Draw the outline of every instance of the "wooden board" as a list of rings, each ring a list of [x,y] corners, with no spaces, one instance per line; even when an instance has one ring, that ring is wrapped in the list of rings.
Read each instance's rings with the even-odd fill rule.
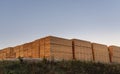
[[[46,42],[52,44],[50,43],[55,44],[64,45],[71,46],[72,45],[72,41],[68,39],[61,38],[57,37],[49,36],[47,37],[46,38]]]
[[[23,45],[24,55],[25,58],[32,58],[32,42],[28,43],[27,43]]]
[[[40,40],[37,40],[33,42],[32,47],[32,57],[35,58],[39,58],[40,56]]]
[[[108,48],[107,46],[102,44],[92,43],[93,50],[94,54],[94,61],[97,62],[106,63],[110,63],[109,53]]]
[[[72,39],[72,40],[74,44],[74,46],[78,46],[87,47],[91,48],[91,42],[82,40],[74,39]]]
[[[93,56],[95,57],[95,62],[107,63],[111,63],[110,62],[109,56],[97,55]]]
[[[120,47],[116,46],[110,46],[109,49],[111,57],[112,56],[120,56]]]
[[[40,42],[41,41],[37,40],[33,42],[32,47],[32,57],[35,58],[39,58],[40,56]]]
[[[93,44],[93,49],[94,55],[98,55],[96,54],[101,55],[101,54],[104,55],[109,55],[109,52],[107,46],[105,45],[93,43],[92,46]]]
[[[15,57],[17,58],[20,57],[20,46],[17,46],[13,48],[15,53]]]
[[[93,55],[87,54],[83,54],[77,53],[76,55],[75,53],[75,58],[76,60],[85,61],[93,61]]]
[[[44,38],[42,39],[40,39],[40,58],[44,58],[45,56],[45,42]]]
[[[88,54],[92,55],[92,48],[84,47],[75,46],[74,51],[75,49],[75,54],[78,53],[84,54]]]
[[[107,45],[100,44],[96,43],[92,43],[93,50],[94,49],[95,49],[103,51],[108,51],[108,49]]]
[[[23,45],[20,45],[20,55],[18,56],[23,57],[24,57],[24,52]]]
[[[61,53],[57,52],[59,53],[54,52],[56,53],[51,53],[51,58],[52,58],[60,60],[64,60],[62,59],[67,60],[72,60],[73,56],[72,58],[72,54]]]
[[[72,46],[67,46],[54,44],[51,44],[51,51],[50,49],[51,53],[54,52],[59,52],[68,53],[72,53]]]
[[[45,55],[44,54],[45,58],[49,58],[50,56],[50,54],[51,50],[50,52],[51,44],[50,44],[46,41],[46,37],[45,39],[44,46],[45,47],[44,51]]]
[[[120,57],[114,57],[113,55],[112,59],[112,63],[120,63]]]
[[[110,50],[118,52],[120,52],[120,47],[118,46],[109,46]]]

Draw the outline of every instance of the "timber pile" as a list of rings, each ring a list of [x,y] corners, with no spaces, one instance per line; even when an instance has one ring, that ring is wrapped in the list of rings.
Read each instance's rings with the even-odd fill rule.
[[[32,57],[35,58],[40,58],[40,40],[35,40],[34,42],[33,40],[32,47]]]
[[[76,60],[87,61],[93,61],[93,56],[91,43],[87,41],[80,40],[76,39],[71,40],[73,41],[73,45],[74,57]]]
[[[59,59],[63,60],[61,59],[68,60],[72,60],[73,59],[72,48],[72,41],[67,39],[60,38],[51,36],[47,37],[44,39],[45,44],[44,42],[45,48],[45,57],[49,58],[50,59],[54,59],[52,58],[56,59],[61,60]]]
[[[93,54],[94,52],[93,56],[94,54],[94,61],[96,62],[109,63],[110,63],[109,54],[107,46],[102,44],[93,43],[92,45],[93,49]]]
[[[116,63],[120,63],[120,47],[116,46],[111,46],[109,47],[110,55],[111,62]]]
[[[46,36],[48,37],[41,38],[31,42],[20,45],[13,47],[3,48],[5,49],[0,50],[0,59],[12,59],[10,58],[14,59],[19,57],[28,58],[45,58],[49,59],[62,60],[62,59],[67,60],[72,60],[72,59],[84,61],[92,61],[104,63],[120,63],[120,47],[116,46],[110,46],[108,51],[108,47],[106,45],[95,43],[90,43],[92,42],[76,39],[67,39],[51,36]]]

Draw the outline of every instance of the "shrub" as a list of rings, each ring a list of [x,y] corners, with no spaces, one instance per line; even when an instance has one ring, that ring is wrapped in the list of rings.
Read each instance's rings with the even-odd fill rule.
[[[120,65],[118,64],[107,64],[97,63],[89,62],[73,61],[49,61],[45,59],[41,60],[43,61],[37,62],[31,62],[25,61],[21,58],[19,58],[19,61],[0,61],[0,74],[120,74]]]

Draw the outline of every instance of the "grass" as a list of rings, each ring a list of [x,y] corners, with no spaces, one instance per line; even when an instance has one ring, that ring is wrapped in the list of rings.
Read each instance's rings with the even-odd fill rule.
[[[57,61],[51,60],[53,61],[48,61],[45,59],[41,60],[43,61],[35,62],[31,62],[25,61],[20,58],[19,57],[19,61],[0,61],[0,74],[120,74],[120,64],[107,64],[97,63],[89,62],[73,61]]]

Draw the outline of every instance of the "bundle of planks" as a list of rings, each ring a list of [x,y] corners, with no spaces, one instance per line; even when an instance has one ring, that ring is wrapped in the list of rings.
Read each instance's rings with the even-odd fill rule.
[[[94,61],[97,62],[106,63],[110,63],[109,54],[108,47],[107,46],[102,44],[92,43],[93,51],[94,55],[93,53],[94,57]]]
[[[27,43],[23,45],[23,50],[24,58],[32,58],[32,43],[34,42],[29,42],[31,43]]]
[[[0,50],[0,61],[2,58],[2,50]]]
[[[4,48],[4,49],[0,51],[0,56],[1,58],[0,59],[6,59],[11,58],[15,58],[15,52],[14,52],[12,47],[7,47],[9,48]]]
[[[41,54],[43,52],[43,48],[44,48],[44,52],[44,57],[50,59],[54,59],[58,60],[56,59],[60,60],[64,59],[65,60],[72,60],[73,59],[72,50],[72,41],[67,39],[60,38],[51,36],[47,36],[49,37],[46,37],[40,40],[40,49],[40,55],[43,55],[43,54]]]
[[[89,41],[85,41],[76,39],[72,39],[73,45],[73,51],[74,57],[76,60],[87,61],[93,61],[93,56],[92,53],[93,55],[92,51],[92,47],[90,42]]]
[[[114,63],[120,63],[120,47],[116,46],[109,46],[110,58],[111,62]]]
[[[32,47],[32,58],[40,58],[40,40],[35,40],[34,42],[33,40]]]
[[[51,36],[47,36],[49,37],[46,37],[36,40],[32,42],[23,44],[24,45],[19,45],[14,47],[6,48],[0,51],[1,55],[0,53],[0,57],[1,59],[14,58],[22,57],[27,58],[45,58],[52,59],[52,58],[61,60],[62,59],[67,60],[71,60],[73,59],[72,48],[72,41],[67,39],[60,38]]]
[[[48,57],[44,55],[48,53],[45,53],[46,48],[45,50],[45,38],[41,38],[40,41],[40,45],[39,43],[40,47],[40,58],[46,58]]]
[[[15,53],[15,58],[21,57],[20,56],[20,46],[16,46],[13,48]]]
[[[0,51],[0,59],[5,59],[6,57],[6,48],[1,50]]]
[[[6,48],[2,50],[1,53],[2,59],[9,58],[7,57],[8,55],[6,54],[9,54],[7,50],[10,48]]]
[[[23,45],[19,45],[19,57],[24,57],[24,54]]]

